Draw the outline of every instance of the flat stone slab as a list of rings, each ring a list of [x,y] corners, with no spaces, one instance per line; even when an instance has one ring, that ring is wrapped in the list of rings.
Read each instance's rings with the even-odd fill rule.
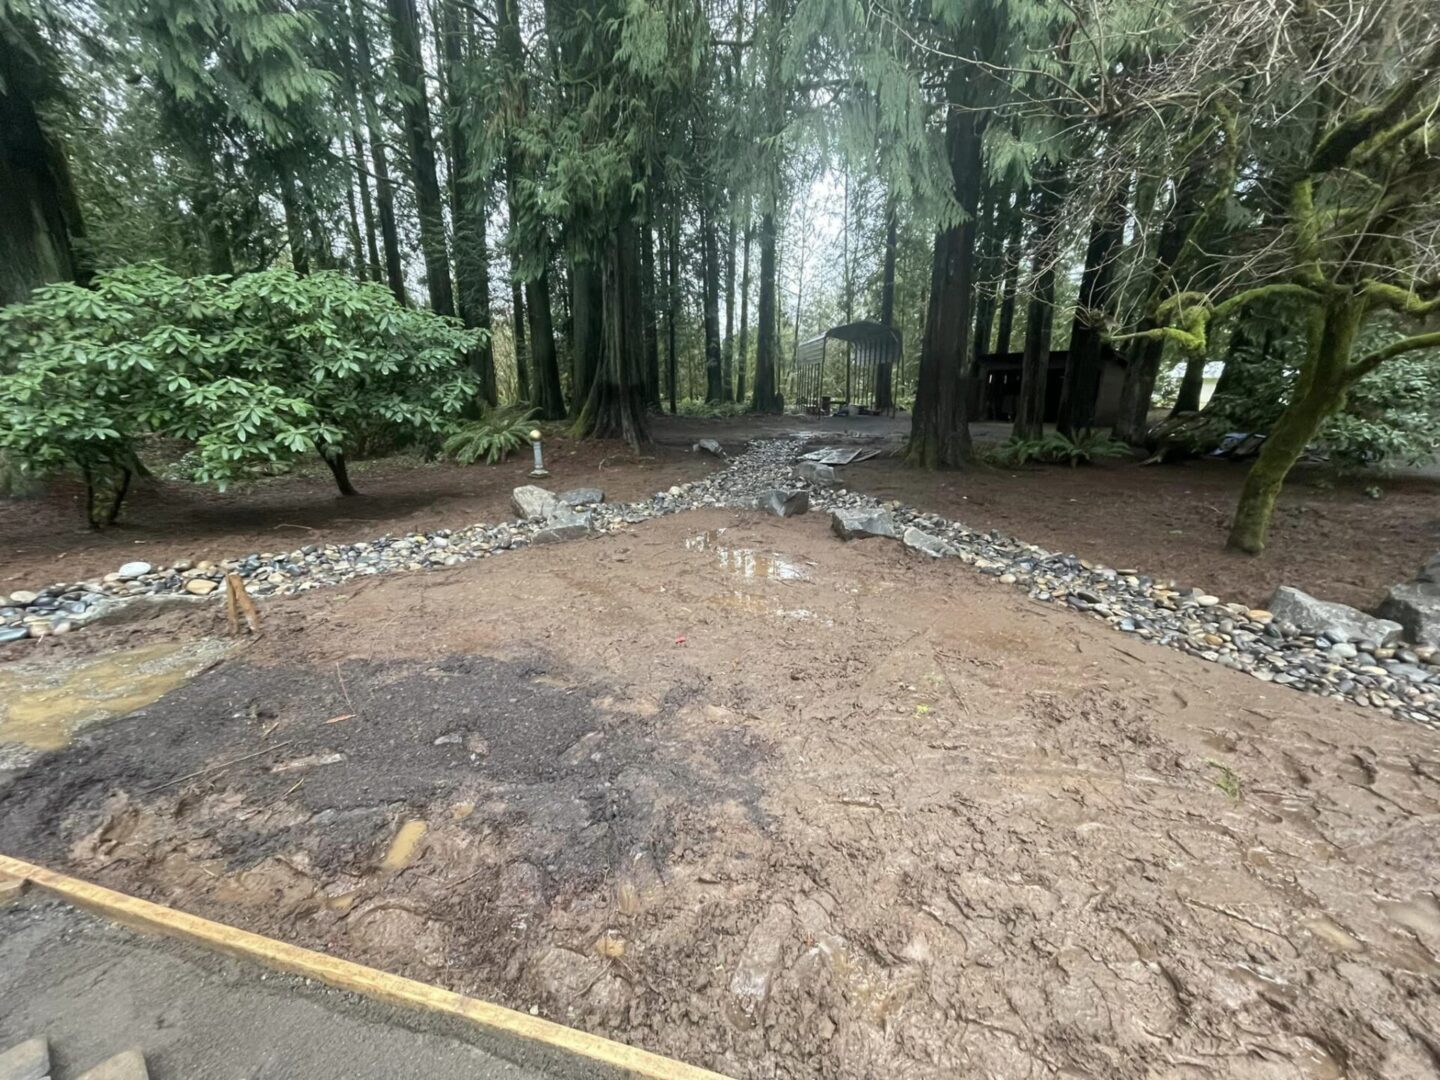
[[[857,508],[832,510],[831,519],[832,530],[843,540],[863,539],[870,537],[899,538],[899,533],[890,512],[882,509],[872,509]]]
[[[518,518],[528,521],[541,521],[550,517],[561,504],[555,494],[537,485],[523,485],[512,490],[512,507]]]
[[[1383,646],[1399,641],[1404,629],[1398,621],[1373,617],[1348,605],[1320,600],[1292,587],[1282,586],[1276,589],[1268,605],[1275,618],[1292,624],[1304,631],[1327,635],[1332,641],[1341,634],[1349,641],[1371,641]]]
[[[10,1048],[0,1055],[0,1080],[43,1080],[49,1075],[50,1063],[48,1040],[43,1037],[35,1037]]]
[[[1415,582],[1393,586],[1378,609],[1378,615],[1396,622],[1402,627],[1405,640],[1417,645],[1440,647],[1440,582],[1433,583],[1420,580]]]
[[[605,494],[602,489],[591,487],[585,487],[562,492],[558,497],[558,501],[562,506],[571,507],[600,504],[605,501]]]
[[[531,539],[531,544],[544,544],[582,538],[593,533],[593,518],[589,512],[582,513],[562,508],[548,519],[545,527],[535,533]]]
[[[833,466],[824,463],[809,461],[802,461],[797,464],[795,471],[799,478],[817,486],[831,486],[839,483],[838,476]]]
[[[756,508],[783,518],[787,518],[808,512],[810,506],[809,493],[802,490],[789,491],[781,489],[774,489],[759,496],[756,501]]]
[[[77,1080],[149,1080],[149,1074],[142,1054],[137,1050],[128,1050],[109,1059],[93,1067],[81,1075]]]
[[[946,543],[938,537],[912,526],[907,528],[902,536],[902,542],[907,548],[933,558],[941,558],[955,553],[955,549]]]

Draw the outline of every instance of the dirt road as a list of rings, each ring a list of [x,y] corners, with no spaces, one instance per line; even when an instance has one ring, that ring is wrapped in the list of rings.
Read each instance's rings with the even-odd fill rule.
[[[266,636],[130,717],[89,727],[0,787],[0,849],[209,916],[527,1009],[739,1077],[1429,1077],[1440,1067],[1439,736],[1370,712],[1302,695],[1114,635],[1090,620],[1032,602],[955,562],[929,563],[879,539],[842,545],[814,514],[786,522],[717,510],[650,522],[625,535],[525,551],[432,574],[390,576],[268,604]],[[175,622],[94,631],[86,650],[217,631],[218,612]]]

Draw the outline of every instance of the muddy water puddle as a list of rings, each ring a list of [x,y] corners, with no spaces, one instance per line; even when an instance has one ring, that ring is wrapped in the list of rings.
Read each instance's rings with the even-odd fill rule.
[[[185,644],[159,643],[74,661],[30,661],[10,665],[0,672],[0,747],[17,746],[30,751],[49,751],[65,748],[82,728],[145,708],[194,677],[225,655],[229,646],[213,639]]]
[[[789,581],[807,580],[810,575],[806,566],[788,556],[775,552],[767,552],[730,544],[725,536],[727,529],[717,528],[687,539],[685,543],[686,550],[714,552],[726,573],[742,579],[756,580]]]

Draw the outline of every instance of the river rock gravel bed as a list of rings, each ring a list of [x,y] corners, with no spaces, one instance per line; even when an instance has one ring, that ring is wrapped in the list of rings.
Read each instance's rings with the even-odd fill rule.
[[[254,596],[289,595],[376,574],[447,567],[544,542],[620,531],[658,516],[702,508],[752,507],[778,490],[808,491],[811,512],[888,510],[900,532],[913,531],[935,541],[932,551],[957,558],[1003,584],[1025,589],[1033,599],[1067,606],[1106,623],[1125,635],[1164,645],[1251,675],[1261,681],[1385,710],[1440,731],[1440,650],[1345,638],[1333,632],[1307,633],[1270,614],[1128,568],[1113,568],[1029,544],[996,531],[979,532],[950,519],[794,475],[805,437],[754,441],[721,471],[636,502],[587,504],[568,497],[563,520],[520,520],[380,538],[351,544],[306,545],[286,552],[260,552],[217,563],[181,561],[165,568],[134,561],[99,579],[13,592],[0,599],[0,643],[67,632],[115,613],[132,601],[148,597],[204,597],[217,592],[227,572],[237,574]]]

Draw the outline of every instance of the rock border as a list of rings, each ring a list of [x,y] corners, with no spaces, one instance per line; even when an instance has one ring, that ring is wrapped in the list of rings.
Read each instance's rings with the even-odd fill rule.
[[[717,473],[632,503],[597,503],[580,514],[569,511],[558,536],[554,521],[520,520],[380,538],[351,544],[307,545],[284,553],[257,553],[217,563],[187,561],[137,574],[134,564],[101,579],[13,592],[34,600],[0,606],[0,642],[69,631],[99,618],[115,619],[133,600],[153,605],[166,596],[204,601],[205,583],[218,584],[227,572],[239,574],[252,596],[291,595],[376,574],[448,567],[540,543],[618,532],[651,518],[702,508],[752,508],[771,492],[807,490],[810,510],[849,517],[888,513],[897,534],[929,558],[953,557],[1041,602],[1062,604],[1100,620],[1125,635],[1163,645],[1248,674],[1260,681],[1390,711],[1393,715],[1440,730],[1440,649],[1333,640],[1326,633],[1303,630],[1267,612],[1228,602],[1196,589],[1186,591],[1133,569],[1116,569],[1024,542],[997,531],[981,532],[943,517],[794,475],[806,437],[756,440]]]

